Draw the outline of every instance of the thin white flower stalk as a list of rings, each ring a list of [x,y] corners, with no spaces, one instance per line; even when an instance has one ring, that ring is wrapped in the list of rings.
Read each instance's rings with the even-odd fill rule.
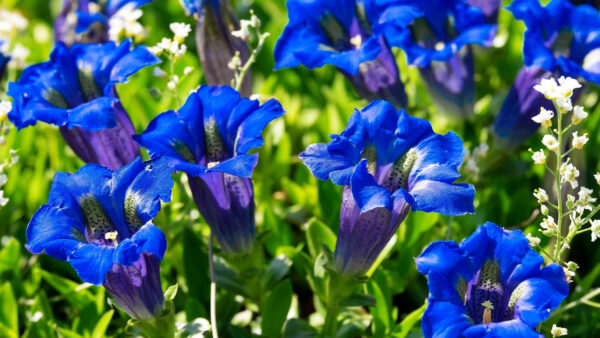
[[[155,76],[168,79],[166,86],[168,90],[172,93],[175,98],[177,105],[181,105],[178,85],[183,77],[190,75],[193,71],[193,67],[186,67],[182,75],[177,75],[175,72],[175,65],[176,61],[182,58],[187,51],[187,47],[184,42],[190,33],[191,31],[191,25],[184,23],[175,22],[168,25],[173,34],[173,38],[162,38],[160,42],[149,49],[157,56],[166,55],[168,62],[168,73],[163,71],[160,67],[155,67],[154,72]]]
[[[578,178],[581,172],[570,160],[570,153],[584,148],[589,139],[587,133],[580,135],[578,131],[572,132],[570,128],[582,122],[588,115],[581,106],[573,106],[571,99],[574,89],[582,87],[575,79],[562,77],[557,82],[552,78],[543,80],[534,88],[554,103],[555,113],[541,108],[540,113],[531,119],[544,127],[547,133],[541,140],[545,148],[537,151],[530,150],[535,164],[544,165],[554,178],[557,195],[556,205],[551,202],[547,193],[542,189],[536,189],[534,196],[540,205],[540,209],[544,218],[540,225],[541,231],[544,235],[555,239],[554,249],[550,255],[541,249],[552,261],[562,265],[569,280],[573,277],[578,267],[575,262],[565,262],[568,250],[573,239],[576,235],[591,230],[591,241],[600,238],[600,220],[593,220],[594,215],[600,210],[600,205],[595,205],[597,199],[593,189],[586,187],[579,187]],[[565,184],[569,185],[577,195],[568,194],[565,200],[563,195]],[[552,169],[546,160],[548,156],[554,156],[556,166]],[[558,336],[567,332],[557,327],[553,336]],[[600,173],[594,176],[600,186]],[[564,223],[569,223],[568,231],[562,227]],[[567,113],[571,113],[571,121],[566,120]],[[533,239],[534,243],[540,243]],[[570,148],[566,150],[568,144]]]
[[[245,41],[249,40],[252,32],[254,30],[258,39],[256,46],[252,47],[249,43],[250,55],[247,61],[243,65],[239,52],[236,53],[227,66],[234,71],[234,79],[232,79],[232,87],[237,91],[239,91],[241,87],[246,74],[254,62],[255,62],[258,55],[262,49],[266,40],[270,34],[269,32],[262,33],[260,29],[261,25],[260,19],[256,16],[252,10],[250,12],[251,16],[250,20],[240,20],[240,29],[232,32],[233,37],[237,37]]]

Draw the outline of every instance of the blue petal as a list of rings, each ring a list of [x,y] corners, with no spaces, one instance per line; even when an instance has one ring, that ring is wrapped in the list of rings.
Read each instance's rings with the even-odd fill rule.
[[[234,128],[238,129],[237,137],[235,141],[235,149],[236,155],[245,154],[252,149],[261,147],[264,143],[261,135],[264,128],[273,120],[282,116],[285,112],[278,101],[271,99],[258,108],[254,108],[253,111],[247,111],[242,104],[238,104],[233,111],[230,118],[227,126],[228,130]],[[247,103],[252,101],[243,98],[242,102]],[[245,110],[248,112],[239,113]],[[237,122],[241,119],[241,123]]]
[[[101,97],[94,100],[87,102],[67,111],[68,117],[66,123],[67,128],[79,127],[91,131],[96,131],[116,126],[116,119],[114,113],[114,106],[119,100],[112,97]],[[44,115],[41,111],[39,114],[36,114],[37,119],[46,122],[50,121],[53,117]]]
[[[463,215],[469,213],[474,213],[474,209],[473,202],[474,202],[475,190],[473,186],[468,184],[454,184],[436,181],[425,180],[421,180],[412,187],[409,193],[414,199],[414,203],[411,203],[411,210],[416,211],[436,212],[447,215]]]
[[[467,282],[471,281],[474,274],[474,270],[466,253],[456,242],[450,241],[438,241],[429,245],[422,254],[415,258],[416,265],[419,272],[428,277],[429,298],[438,301],[449,301],[458,304],[463,304],[456,287],[460,277]]]
[[[115,14],[118,10],[125,6],[129,4],[134,4],[134,8],[140,7],[146,4],[151,2],[153,0],[108,0],[106,4],[105,9],[108,15],[111,16]]]
[[[343,152],[339,152],[329,151],[328,146],[324,144],[312,144],[303,152],[299,156],[315,177],[322,180],[327,180],[331,177],[333,182],[340,185],[350,185],[350,180],[355,168],[355,164],[352,158],[357,156],[350,156]],[[347,147],[343,147],[340,149],[352,149],[354,148],[349,146]],[[359,152],[358,157],[361,157]]]
[[[513,320],[487,324],[480,324],[467,328],[463,333],[465,338],[490,338],[503,337],[526,338],[543,338],[544,336],[528,326],[521,321],[517,319]]]
[[[64,260],[85,241],[84,234],[85,230],[83,224],[72,218],[65,212],[60,209],[47,205],[43,205],[33,216],[27,228],[26,236],[27,240],[26,248],[31,252],[35,254],[39,254],[43,252],[57,259]]]
[[[550,316],[550,311],[557,308],[564,299],[568,296],[569,290],[569,285],[562,267],[557,264],[552,264],[542,269],[539,273],[523,282],[520,287],[524,288],[523,296],[517,301],[515,308],[515,312],[521,320],[531,327],[534,327],[545,320]]]
[[[368,171],[366,166],[368,161],[362,160],[356,167],[356,169],[351,179],[351,187],[354,199],[356,203],[363,212],[368,211],[377,207],[385,207],[389,210],[392,210],[392,204],[391,193],[383,187],[379,186],[372,175]]]
[[[257,164],[258,160],[258,154],[251,154],[249,155],[239,155],[219,163],[213,167],[208,168],[207,172],[222,172],[230,174],[236,176],[241,177],[250,178],[254,169]]]
[[[430,300],[421,320],[424,337],[449,338],[456,338],[463,337],[463,332],[472,325],[466,314],[466,308],[462,305],[451,302],[444,301]]]
[[[69,262],[77,272],[80,278],[84,281],[92,284],[99,285],[103,283],[107,272],[113,267],[113,256],[115,251],[114,247],[103,246],[95,244],[84,244],[72,253],[69,258]]]
[[[99,12],[95,13],[91,13],[84,11],[77,10],[75,13],[77,17],[77,24],[75,28],[75,33],[78,34],[86,32],[90,27],[92,25],[98,22],[104,25],[108,23],[106,16],[102,13]]]
[[[114,254],[114,263],[129,266],[133,265],[140,257],[140,255],[147,252],[156,255],[161,261],[166,250],[166,237],[162,231],[151,223],[147,223],[142,227],[130,238],[128,238],[119,243]]]
[[[168,161],[162,158],[158,158],[146,164],[141,163],[138,159],[141,169],[137,171],[134,180],[124,180],[130,182],[126,188],[124,195],[135,199],[135,203],[138,215],[142,222],[146,223],[154,218],[161,208],[161,199],[164,203],[171,201],[171,191],[174,184],[169,166]],[[115,194],[119,195],[122,193],[115,191]]]

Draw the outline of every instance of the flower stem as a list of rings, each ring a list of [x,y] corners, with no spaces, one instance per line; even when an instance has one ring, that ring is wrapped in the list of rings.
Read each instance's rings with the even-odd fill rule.
[[[216,287],[214,267],[213,256],[213,233],[211,229],[208,246],[209,266],[211,282],[210,287],[210,319],[212,331],[212,335],[214,338],[218,338],[218,334],[216,312]]]
[[[553,174],[555,178],[556,184],[557,195],[558,219],[557,226],[558,228],[556,232],[557,236],[553,257],[553,262],[560,262],[560,254],[559,254],[562,244],[562,234],[563,212],[562,189],[561,179],[560,174],[560,169],[562,162],[563,141],[562,122],[562,113],[560,109],[557,104],[553,101],[558,116],[557,120],[558,120],[557,130],[558,144],[559,144],[558,148],[555,152],[556,156],[556,170]]]
[[[238,72],[235,72],[235,82],[234,80],[235,85],[234,90],[239,91],[242,85],[245,76],[248,71],[252,65],[256,60],[258,54],[259,54],[263,47],[267,37],[269,36],[269,33],[262,34],[258,31],[258,37],[259,39],[256,48],[253,49],[249,57],[243,66],[239,70]]]

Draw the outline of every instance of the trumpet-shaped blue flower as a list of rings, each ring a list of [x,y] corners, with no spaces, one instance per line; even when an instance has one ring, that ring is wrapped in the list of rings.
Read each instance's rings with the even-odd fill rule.
[[[146,165],[139,158],[116,172],[94,164],[87,164],[74,174],[56,173],[47,203],[36,212],[27,228],[27,249],[35,254],[45,253],[57,259],[68,261],[83,281],[98,285],[103,284],[128,313],[135,319],[150,319],[162,310],[164,300],[160,283],[159,266],[166,248],[165,235],[151,223],[160,209],[160,200],[169,201],[173,183],[165,162],[159,160]]]
[[[62,43],[58,43],[52,52],[50,61],[27,67],[17,82],[10,83],[8,94],[14,98],[13,108],[9,115],[9,119],[17,128],[21,129],[40,121],[59,126],[65,139],[79,157],[89,163],[98,163],[113,169],[119,168],[133,160],[138,154],[138,145],[130,138],[135,132],[131,121],[120,102],[115,90],[115,84],[126,82],[128,77],[144,67],[155,64],[159,61],[146,47],[139,46],[131,50],[131,42],[128,40],[118,45],[112,42],[101,44],[77,44],[68,48]]]
[[[424,337],[544,337],[534,329],[549,316],[551,311],[559,306],[568,294],[569,286],[562,267],[556,263],[540,268],[544,261],[543,257],[530,248],[528,241],[521,231],[507,231],[492,223],[486,223],[478,228],[472,235],[464,240],[460,245],[453,241],[441,241],[433,243],[415,260],[418,270],[428,277],[429,295],[427,308],[422,319]]]
[[[399,71],[388,41],[389,36],[408,35],[408,31],[402,30],[420,13],[415,7],[403,5],[391,6],[385,11],[380,8],[375,0],[289,0],[287,4],[289,21],[275,48],[276,68],[295,67],[302,64],[311,69],[331,64],[337,67],[350,79],[360,95],[368,99],[383,98],[399,106],[406,106],[407,100],[403,85],[399,78]]]
[[[127,7],[132,10],[146,4],[153,0],[110,0],[106,1],[98,0],[65,0],[61,14],[56,19],[54,23],[55,41],[59,42],[63,42],[68,45],[75,43],[95,43],[108,42],[109,20],[122,9]],[[77,20],[74,23],[71,18],[74,14]]]
[[[490,47],[497,28],[494,18],[500,6],[499,1],[486,1],[482,6],[481,1],[451,0],[380,0],[388,6],[402,4],[417,6],[423,15],[418,18],[409,26],[410,34],[389,34],[388,38],[391,45],[402,47],[407,55],[409,63],[418,66],[423,77],[435,102],[444,112],[460,116],[472,116],[475,96],[474,71],[474,62],[471,48],[467,45],[476,44]]]
[[[543,8],[537,0],[514,0],[508,8],[517,19],[524,21],[527,27],[524,38],[524,55],[525,67],[520,72],[496,118],[494,127],[497,135],[506,143],[513,146],[518,145],[533,134],[540,126],[530,119],[539,113],[540,103],[545,101],[543,95],[534,90],[533,86],[539,83],[541,79],[551,76],[567,76],[584,79],[591,82],[600,83],[600,15],[596,9],[588,5],[575,6],[566,0],[553,0]],[[573,99],[575,101],[581,90],[576,90]]]
[[[246,253],[251,249],[254,237],[254,206],[253,187],[250,178],[258,160],[258,154],[247,154],[251,149],[260,147],[263,143],[262,131],[270,121],[285,114],[277,100],[272,99],[261,105],[258,101],[241,98],[239,93],[230,87],[201,86],[196,92],[191,93],[184,105],[177,112],[169,111],[161,114],[154,119],[143,134],[134,137],[141,145],[149,150],[152,156],[159,155],[168,159],[173,169],[186,172],[190,177],[190,187],[197,205],[204,218],[210,226],[223,250],[230,253]]]
[[[344,274],[353,276],[365,273],[402,222],[409,210],[435,212],[450,215],[460,215],[473,212],[474,189],[472,185],[452,183],[460,177],[457,168],[463,160],[463,143],[457,135],[451,132],[444,135],[436,134],[428,121],[410,116],[403,110],[396,110],[390,103],[383,101],[374,101],[362,110],[353,113],[345,130],[339,135],[332,135],[333,140],[327,144],[312,144],[300,156],[304,163],[319,180],[330,180],[336,184],[346,186],[343,195],[340,224],[334,257],[336,268]]]
[[[243,39],[233,36],[231,31],[240,29],[240,25],[227,0],[180,0],[182,5],[188,15],[193,15],[197,20],[197,25],[195,30],[198,54],[203,67],[204,74],[209,85],[229,85],[235,76],[234,71],[227,66],[235,54],[239,53],[240,58],[244,63],[248,58],[248,45]],[[241,92],[245,97],[252,94],[251,77],[249,73],[242,82]]]

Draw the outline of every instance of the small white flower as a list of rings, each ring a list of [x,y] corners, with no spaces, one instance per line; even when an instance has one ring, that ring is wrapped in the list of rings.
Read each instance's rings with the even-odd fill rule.
[[[0,121],[4,120],[12,109],[12,103],[8,101],[4,101],[0,100]]]
[[[542,215],[547,216],[549,212],[549,210],[547,206],[543,204],[543,205],[540,206],[540,211]]]
[[[21,69],[25,68],[26,64],[26,59],[29,55],[30,54],[30,50],[26,47],[20,44],[16,44],[10,54],[11,58],[10,62],[8,63],[9,67],[17,69]]]
[[[191,31],[191,27],[189,24],[176,22],[169,25],[170,29],[174,34],[174,39],[180,42],[181,42],[188,36]]]
[[[252,26],[252,21],[248,20],[241,20],[240,23],[240,29],[234,31],[233,30],[231,34],[235,37],[239,38],[245,41],[247,41],[250,35],[250,32],[249,27]]]
[[[574,89],[580,88],[581,84],[575,79],[574,78],[561,76],[558,80],[558,82],[560,85],[562,93],[567,97],[570,97],[572,94]]]
[[[183,72],[185,76],[186,76],[192,73],[193,71],[193,67],[189,66],[188,66],[186,67],[185,67]]]
[[[578,187],[578,186],[577,177],[578,179],[580,173],[579,172],[577,168],[575,167],[570,163],[563,163],[560,168],[561,183],[570,183],[572,188],[574,189]]]
[[[0,207],[4,207],[9,201],[9,199],[4,197],[4,191],[2,190],[0,190]]]
[[[480,170],[476,162],[473,158],[470,158],[466,161],[465,166],[465,171],[471,174],[478,174]]]
[[[600,238],[600,220],[592,220],[591,222],[590,220],[591,228],[590,226],[591,232],[591,241],[593,242],[598,238]]]
[[[167,88],[172,91],[174,91],[176,88],[176,83],[172,81],[169,81],[167,84]]]
[[[155,67],[153,70],[153,74],[155,77],[164,78],[166,76],[166,72],[159,67]]]
[[[573,110],[572,121],[573,124],[576,125],[578,124],[584,119],[588,116],[588,113],[584,111],[582,106],[580,106],[576,105]]]
[[[534,89],[539,92],[543,94],[547,99],[551,100],[556,99],[561,96],[558,86],[554,78],[551,78],[547,79],[542,79],[540,83],[540,84],[534,86]]]
[[[109,20],[109,29],[108,34],[111,41],[119,42],[124,37],[128,38],[131,37],[140,40],[146,36],[146,32],[143,26],[137,21],[143,16],[143,12],[141,9],[137,8],[135,3],[132,2],[127,4],[117,11]]]
[[[6,183],[8,179],[7,180],[7,175],[5,174],[0,174],[0,187],[2,187],[5,183],[6,185]]]
[[[582,214],[584,210],[592,210],[592,206],[590,204],[595,202],[597,199],[590,196],[593,192],[593,190],[585,187],[581,187],[578,193],[577,208],[577,213]]]
[[[175,83],[179,83],[179,76],[175,75],[172,76],[172,81]]]
[[[546,160],[546,156],[543,150],[541,148],[540,150],[533,153],[532,158],[535,164],[545,164]]]
[[[552,216],[547,216],[542,222],[540,225],[542,229],[547,230],[555,230],[557,226]]]
[[[550,128],[552,125],[552,119],[554,116],[554,112],[550,110],[546,110],[545,108],[541,107],[540,109],[540,113],[532,118],[533,121],[540,124],[544,128]]]
[[[162,38],[160,42],[158,44],[157,42],[156,49],[160,52],[162,52],[164,50],[169,50],[171,46],[171,40],[168,38]]]
[[[545,134],[542,140],[542,143],[546,146],[548,150],[552,151],[556,151],[558,149],[559,145],[559,144],[556,138],[552,135],[547,134],[546,136]]]
[[[549,197],[545,190],[541,188],[535,190],[533,196],[537,199],[540,204],[543,203],[547,202],[549,199]]]
[[[578,132],[574,132],[573,134],[573,138],[572,143],[573,147],[578,149],[582,149],[585,144],[589,141],[589,138],[587,137],[587,133],[581,136],[578,136]]]
[[[556,103],[562,113],[564,114],[572,110],[573,108],[572,102],[570,98],[568,97],[560,97],[556,99]]]
[[[600,173],[596,173],[594,176],[595,179],[598,185],[600,185]]]
[[[541,239],[532,235],[529,232],[526,236],[527,240],[528,240],[531,247],[534,247],[539,245],[541,241]]]
[[[476,156],[480,158],[484,158],[486,157],[489,150],[489,147],[487,143],[482,143],[476,147],[473,152],[475,155]]]

